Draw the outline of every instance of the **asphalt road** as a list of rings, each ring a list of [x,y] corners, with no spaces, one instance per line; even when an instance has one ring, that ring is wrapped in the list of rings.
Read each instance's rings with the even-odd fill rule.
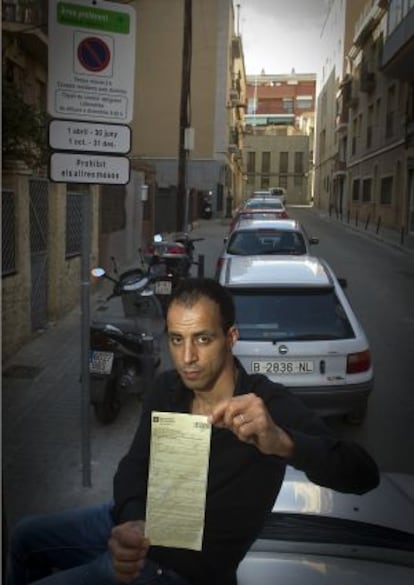
[[[303,222],[309,234],[320,238],[320,243],[313,248],[313,253],[326,259],[338,275],[346,278],[348,283],[347,294],[366,332],[371,345],[375,372],[375,386],[370,398],[367,419],[360,428],[349,427],[337,421],[332,422],[345,436],[354,438],[369,448],[376,458],[382,470],[414,473],[414,384],[411,369],[414,359],[414,256],[350,229],[347,225],[323,219],[314,210],[303,208],[290,208],[290,214]]]

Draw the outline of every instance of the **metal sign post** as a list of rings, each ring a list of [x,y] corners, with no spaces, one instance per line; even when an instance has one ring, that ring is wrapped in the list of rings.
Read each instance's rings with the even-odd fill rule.
[[[48,111],[53,119],[49,127],[49,141],[52,149],[56,149],[50,157],[49,168],[50,180],[56,182],[90,184],[127,184],[130,179],[130,162],[128,158],[120,155],[129,153],[131,141],[129,125],[132,119],[136,44],[135,40],[136,20],[135,9],[128,5],[98,0],[49,0]],[[90,435],[89,418],[90,412],[89,358],[90,300],[89,256],[90,252],[90,193],[83,195],[82,208],[81,320],[81,433],[83,486],[91,486]]]

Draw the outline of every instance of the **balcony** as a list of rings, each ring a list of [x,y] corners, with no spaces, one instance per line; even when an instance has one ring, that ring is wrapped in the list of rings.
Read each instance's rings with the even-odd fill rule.
[[[233,127],[234,128],[230,128],[229,135],[228,152],[232,154],[238,155],[240,152],[239,132],[237,128]]]
[[[349,118],[349,112],[348,108],[346,108],[341,111],[340,111],[336,117],[336,126],[335,128],[336,132],[340,132],[342,133],[347,131]]]
[[[17,2],[2,2],[2,29],[3,37],[11,36],[17,38],[22,49],[28,53],[35,59],[42,63],[46,68],[48,56],[48,35],[47,37],[48,23],[47,2]]]
[[[364,61],[361,66],[360,79],[360,91],[366,93],[370,94],[374,91],[376,84],[376,77],[374,71],[371,71],[368,66]]]
[[[346,161],[339,158],[338,154],[334,160],[333,169],[333,176],[338,177],[336,176],[341,176],[346,175],[347,167]]]
[[[386,11],[386,6],[382,0],[371,0],[371,2],[367,3],[355,25],[353,42],[355,46],[360,47],[364,45],[380,22]]]
[[[384,43],[382,59],[382,65],[384,73],[388,76],[407,81],[412,81],[414,78],[414,74],[412,65],[414,57],[414,7],[410,10],[386,38]]]

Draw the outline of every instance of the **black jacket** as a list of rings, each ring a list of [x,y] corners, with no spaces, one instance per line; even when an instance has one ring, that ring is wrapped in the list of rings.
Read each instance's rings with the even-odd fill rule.
[[[150,548],[149,557],[187,578],[192,585],[232,585],[236,583],[235,573],[238,565],[261,530],[264,520],[271,510],[280,489],[287,463],[301,470],[315,483],[343,492],[363,493],[375,487],[379,480],[377,465],[362,448],[353,442],[339,440],[312,411],[283,386],[272,382],[262,375],[248,375],[238,362],[239,372],[235,395],[254,392],[263,399],[275,422],[289,433],[295,443],[294,456],[288,460],[261,454],[256,447],[239,441],[230,431],[213,427],[212,433],[206,504],[205,525],[202,552],[154,546]],[[185,387],[175,371],[162,373],[144,402],[140,424],[128,454],[121,460],[114,479],[114,501],[113,518],[116,523],[139,519],[145,520],[145,515],[151,420],[152,410],[171,412],[190,412],[193,393]]]

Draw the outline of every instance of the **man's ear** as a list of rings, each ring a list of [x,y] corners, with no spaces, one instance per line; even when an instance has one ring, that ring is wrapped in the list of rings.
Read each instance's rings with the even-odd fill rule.
[[[235,344],[238,340],[239,336],[239,332],[236,326],[233,326],[229,328],[227,335],[228,335],[229,345],[230,349],[232,349]]]

